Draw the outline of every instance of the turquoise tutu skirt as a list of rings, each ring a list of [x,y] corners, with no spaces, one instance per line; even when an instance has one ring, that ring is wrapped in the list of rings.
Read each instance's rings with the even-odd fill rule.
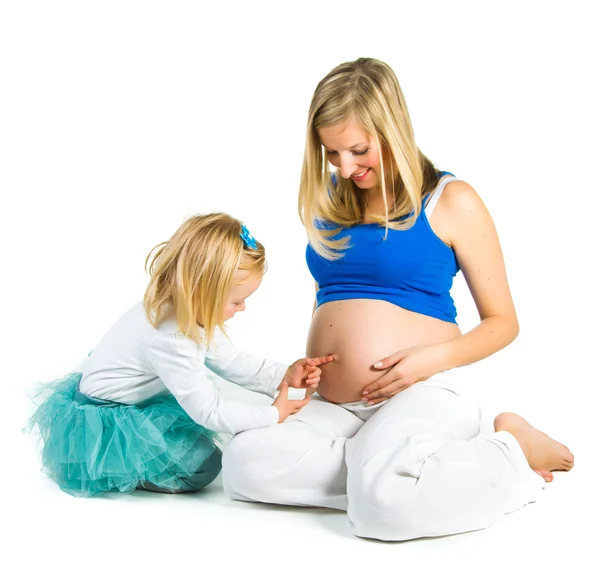
[[[42,470],[55,481],[63,491],[75,496],[87,497],[110,491],[130,492],[137,488],[174,493],[200,489],[215,479],[221,468],[221,449],[215,444],[216,434],[194,422],[172,396],[162,396],[137,405],[126,405],[87,397],[77,390],[82,373],[72,373],[64,378],[44,385],[35,400],[39,405],[29,424],[30,430],[37,425],[43,443]]]

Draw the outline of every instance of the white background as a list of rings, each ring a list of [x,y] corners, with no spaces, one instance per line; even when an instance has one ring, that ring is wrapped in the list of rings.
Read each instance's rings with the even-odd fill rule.
[[[378,556],[382,559],[444,559],[561,558],[582,550],[581,560],[594,557],[597,508],[598,314],[598,99],[598,38],[592,2],[325,2],[97,2],[4,2],[0,5],[0,211],[3,320],[0,326],[4,389],[2,416],[4,537],[0,543],[3,558],[124,559],[264,557],[268,559]],[[315,292],[304,261],[305,236],[295,210],[307,112],[316,83],[335,65],[361,56],[381,58],[395,69],[405,94],[420,147],[436,164],[474,185],[493,215],[503,245],[510,282],[521,325],[520,337],[507,349],[464,371],[492,417],[501,410],[514,410],[571,447],[577,467],[548,486],[541,501],[503,519],[485,532],[392,545],[352,537],[344,513],[236,503],[224,497],[219,479],[201,494],[172,497],[141,493],[84,500],[65,495],[41,473],[34,442],[20,433],[30,409],[25,393],[34,383],[65,374],[83,358],[117,317],[142,296],[147,280],[142,264],[150,248],[169,237],[187,216],[219,209],[240,217],[268,250],[269,270],[260,289],[248,302],[247,310],[230,324],[237,345],[289,362],[302,356]],[[473,328],[479,318],[461,276],[453,289],[462,330]]]

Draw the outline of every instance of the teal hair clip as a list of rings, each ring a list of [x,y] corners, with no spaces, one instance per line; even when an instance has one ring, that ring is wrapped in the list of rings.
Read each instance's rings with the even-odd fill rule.
[[[258,248],[256,241],[250,233],[245,225],[242,225],[241,230],[240,236],[244,242],[245,247],[255,250]]]

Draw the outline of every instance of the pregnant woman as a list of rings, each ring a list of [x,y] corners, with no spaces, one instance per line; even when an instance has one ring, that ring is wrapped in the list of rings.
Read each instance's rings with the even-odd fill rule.
[[[395,74],[387,64],[373,59],[361,59],[335,67],[318,85],[310,106],[298,208],[308,235],[307,262],[317,284],[317,301],[308,338],[307,356],[333,355],[335,360],[324,366],[318,393],[305,408],[281,425],[239,433],[224,451],[222,483],[233,499],[292,505],[319,506],[346,510],[354,535],[392,541],[458,533],[484,528],[503,515],[533,501],[553,470],[569,470],[574,464],[570,451],[514,414],[504,413],[495,418],[493,436],[479,436],[480,410],[457,391],[454,368],[479,361],[508,345],[518,334],[518,324],[506,276],[502,253],[493,221],[474,188],[447,172],[440,171],[416,147],[407,107]],[[454,276],[462,269],[482,321],[468,333],[460,333],[450,292]]]

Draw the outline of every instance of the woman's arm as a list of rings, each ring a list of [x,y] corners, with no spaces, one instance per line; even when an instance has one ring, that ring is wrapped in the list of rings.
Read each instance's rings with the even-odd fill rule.
[[[473,188],[465,182],[453,181],[445,188],[433,215],[436,234],[453,249],[479,313],[481,322],[470,331],[442,343],[405,349],[385,358],[374,365],[376,369],[389,371],[363,389],[363,396],[370,402],[376,403],[390,397],[417,382],[426,379],[439,372],[479,361],[497,352],[515,339],[519,330],[517,318],[507,279],[503,256],[495,226],[487,209]]]
[[[441,358],[440,371],[473,363],[488,357],[506,346],[515,339],[519,331],[518,321],[508,283],[502,251],[493,220],[481,199],[470,185],[460,180],[448,184],[436,208],[436,212],[440,212],[442,221],[448,224],[449,244],[453,249],[477,308],[481,320],[479,324],[470,331],[454,339],[437,345],[437,350]]]

